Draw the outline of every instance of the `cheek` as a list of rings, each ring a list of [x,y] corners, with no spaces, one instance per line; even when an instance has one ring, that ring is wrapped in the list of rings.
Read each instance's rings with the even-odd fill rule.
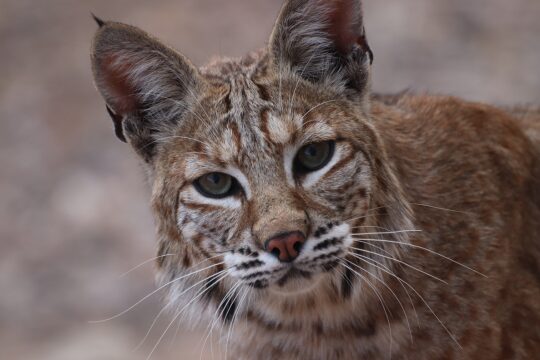
[[[367,210],[371,188],[371,172],[369,166],[362,155],[358,154],[349,162],[343,165],[338,169],[334,169],[325,176],[312,190],[312,194],[317,197],[329,207],[335,211],[341,216],[346,217],[354,216]]]
[[[184,241],[190,242],[198,246],[209,249],[221,249],[229,243],[230,237],[235,231],[238,221],[239,211],[235,211],[230,209],[220,209],[202,208],[196,209],[180,204],[178,214],[178,224]]]

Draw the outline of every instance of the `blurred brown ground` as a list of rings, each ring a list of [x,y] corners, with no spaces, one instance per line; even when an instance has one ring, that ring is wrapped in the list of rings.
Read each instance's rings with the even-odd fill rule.
[[[151,264],[123,277],[118,275],[154,255],[153,223],[148,207],[149,192],[135,157],[128,148],[114,137],[103,103],[93,87],[89,62],[89,44],[96,27],[89,15],[90,10],[103,17],[138,25],[181,50],[199,65],[217,54],[236,56],[264,45],[282,0],[172,0],[62,1],[0,0],[0,359],[87,360],[145,359],[167,323],[162,321],[140,350],[132,350],[143,337],[160,307],[159,296],[155,296],[123,317],[101,324],[88,324],[89,320],[100,319],[123,310],[154,289]],[[390,92],[407,88],[461,96],[469,99],[503,104],[540,102],[540,1],[536,0],[364,0],[368,34],[375,53],[374,87],[377,91]],[[181,330],[173,340],[174,330],[158,348],[153,359],[199,359],[201,332]]]

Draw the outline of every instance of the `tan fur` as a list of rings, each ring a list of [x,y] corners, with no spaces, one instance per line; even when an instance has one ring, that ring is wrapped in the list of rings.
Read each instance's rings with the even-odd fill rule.
[[[136,28],[106,21],[95,36],[92,57],[96,83],[112,112],[119,136],[125,136],[143,160],[153,187],[152,204],[157,223],[159,246],[159,280],[168,291],[173,321],[186,312],[209,331],[217,323],[230,359],[532,359],[540,353],[540,110],[533,108],[502,109],[452,98],[403,94],[388,96],[369,94],[371,56],[358,0],[290,0],[284,6],[267,49],[239,59],[222,59],[197,70],[188,60]],[[299,231],[308,238],[294,265],[301,277],[287,278],[288,267],[264,251],[266,239],[288,231]],[[306,144],[335,140],[335,155],[319,173],[297,174],[292,163],[298,150]],[[224,172],[234,177],[242,190],[225,199],[207,199],[192,185],[197,178],[211,172]]]

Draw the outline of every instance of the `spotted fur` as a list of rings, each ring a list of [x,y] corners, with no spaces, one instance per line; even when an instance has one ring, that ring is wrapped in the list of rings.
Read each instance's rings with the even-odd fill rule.
[[[385,96],[370,94],[370,72],[373,55],[368,44],[359,0],[289,0],[283,7],[267,48],[239,59],[222,59],[198,69],[181,55],[140,30],[124,24],[100,21],[91,54],[95,80],[115,122],[117,136],[128,141],[142,158],[152,186],[152,206],[156,217],[159,251],[158,277],[168,296],[174,319],[188,312],[193,322],[230,328],[231,337],[222,334],[231,359],[531,359],[540,354],[540,111],[531,108],[504,110],[451,98],[404,94]],[[294,171],[294,159],[302,145],[335,140],[335,154],[324,168],[301,175]],[[242,191],[220,200],[201,195],[193,184],[200,177],[213,171],[233,175]],[[296,260],[286,264],[264,249],[267,239],[288,232],[300,232],[307,238]]]

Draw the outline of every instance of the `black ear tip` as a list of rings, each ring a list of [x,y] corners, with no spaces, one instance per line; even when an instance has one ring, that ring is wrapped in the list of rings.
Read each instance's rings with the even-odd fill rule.
[[[91,15],[97,24],[100,28],[104,26],[105,25],[105,21],[104,21],[98,17],[93,13],[91,11]]]

